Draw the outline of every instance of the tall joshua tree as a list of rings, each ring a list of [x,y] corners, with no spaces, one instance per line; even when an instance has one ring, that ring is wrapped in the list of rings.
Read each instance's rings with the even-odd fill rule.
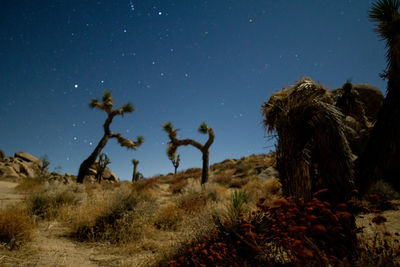
[[[201,144],[191,139],[187,139],[179,140],[177,137],[177,130],[173,126],[171,122],[164,123],[162,126],[168,134],[170,141],[167,150],[167,152],[169,159],[173,159],[179,146],[185,146],[189,145],[193,146],[198,149],[202,152],[202,157],[203,163],[201,184],[207,183],[208,177],[209,153],[209,149],[213,142],[215,137],[214,134],[213,129],[211,128],[204,122],[200,125],[198,131],[203,134],[208,134],[208,139],[204,145]]]
[[[92,108],[97,108],[103,110],[107,113],[107,117],[103,126],[104,134],[98,144],[88,158],[83,161],[80,166],[77,179],[77,183],[82,183],[87,172],[90,167],[95,163],[96,159],[99,155],[107,143],[110,138],[116,138],[119,144],[124,147],[135,150],[139,146],[143,143],[143,137],[139,136],[136,141],[132,141],[129,139],[125,138],[119,133],[115,133],[110,131],[110,125],[115,116],[120,115],[122,116],[126,113],[131,113],[134,111],[134,107],[129,103],[127,103],[118,109],[113,109],[113,100],[110,91],[105,91],[102,98],[102,102],[99,102],[98,99],[94,99],[90,102],[89,106]]]
[[[388,80],[387,89],[387,95],[379,112],[378,117],[370,136],[365,152],[360,158],[357,168],[357,183],[362,192],[366,190],[370,184],[379,179],[385,179],[392,183],[398,189],[400,189],[400,169],[398,165],[400,161],[400,10],[400,0],[378,0],[372,7],[369,13],[371,20],[377,23],[376,32],[386,41],[387,53],[387,68],[381,76]]]
[[[170,158],[171,161],[174,167],[174,174],[176,174],[180,163],[180,155],[177,155],[177,157],[175,157],[175,154],[173,158]]]
[[[134,182],[138,180],[137,177],[138,179],[137,174],[137,167],[139,163],[139,161],[135,159],[132,159],[133,169],[132,182]]]

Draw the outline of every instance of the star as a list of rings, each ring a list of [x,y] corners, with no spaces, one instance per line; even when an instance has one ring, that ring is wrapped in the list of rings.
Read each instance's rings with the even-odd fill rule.
[[[76,84],[75,83],[74,88],[78,88],[78,84]]]

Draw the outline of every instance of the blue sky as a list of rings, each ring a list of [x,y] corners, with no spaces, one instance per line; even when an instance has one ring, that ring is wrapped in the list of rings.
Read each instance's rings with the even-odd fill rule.
[[[7,0],[0,3],[0,147],[9,156],[18,151],[24,151],[37,156],[48,155],[51,163],[50,169],[61,165],[63,172],[77,173],[80,164],[91,152],[103,134],[102,125],[106,117],[104,111],[92,110],[87,106],[92,98],[100,98],[104,90],[111,90],[116,107],[130,101],[136,109],[134,113],[114,119],[110,129],[132,139],[139,135],[145,136],[145,143],[136,151],[122,149],[115,140],[110,140],[103,152],[107,153],[111,161],[111,169],[122,179],[130,179],[132,171],[131,158],[140,160],[138,170],[147,176],[174,171],[165,153],[168,140],[166,133],[162,131],[161,124],[170,120],[179,130],[179,136],[205,142],[207,137],[197,133],[198,126],[205,120],[217,135],[210,151],[210,164],[229,158],[237,158],[255,153],[266,153],[274,149],[273,142],[268,139],[262,124],[261,105],[274,92],[294,83],[304,75],[332,89],[340,87],[348,78],[355,83],[370,83],[385,91],[385,82],[378,77],[385,68],[385,47],[373,30],[374,26],[367,18],[372,1],[328,0],[319,1],[281,0],[155,1],[121,0],[111,1],[71,0],[15,1]],[[179,148],[182,169],[201,166],[201,153],[193,147]]]

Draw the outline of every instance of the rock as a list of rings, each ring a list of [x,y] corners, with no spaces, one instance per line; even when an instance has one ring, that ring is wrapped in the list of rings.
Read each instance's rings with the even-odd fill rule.
[[[0,165],[0,177],[3,178],[19,178],[20,176],[15,170],[12,166],[2,165]]]
[[[40,166],[42,165],[41,160],[32,155],[28,153],[24,152],[17,152],[14,154],[14,158],[19,158],[25,161],[29,162],[36,163]]]
[[[114,182],[118,182],[119,180],[115,173],[114,173],[107,167],[106,167],[103,173],[103,177],[101,177],[105,180],[114,181]]]
[[[108,166],[106,166],[102,176],[102,180],[106,181],[110,183],[117,183],[119,182],[119,178],[112,172]],[[88,170],[85,176],[84,180],[90,182],[96,182],[96,180],[97,170],[96,165],[98,162],[96,161]]]
[[[358,93],[361,101],[364,103],[365,107],[365,111],[367,118],[371,121],[376,119],[381,106],[382,106],[384,100],[384,96],[381,91],[377,87],[367,84],[354,84],[353,87]]]
[[[277,178],[279,177],[279,173],[277,169],[275,167],[271,166],[261,172],[258,176],[262,181],[266,181],[272,179]]]

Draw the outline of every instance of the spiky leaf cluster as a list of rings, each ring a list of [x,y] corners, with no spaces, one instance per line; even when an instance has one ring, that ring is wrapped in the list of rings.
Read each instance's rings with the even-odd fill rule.
[[[209,127],[204,121],[200,126],[199,125],[198,131],[203,134],[207,134]]]
[[[167,122],[163,124],[162,125],[163,129],[168,133],[172,132],[174,130],[173,126],[171,122]]]
[[[374,21],[378,23],[376,31],[385,39],[391,40],[395,33],[399,31],[400,27],[400,17],[399,13],[400,5],[400,0],[379,0],[373,4],[369,12],[369,17]]]

